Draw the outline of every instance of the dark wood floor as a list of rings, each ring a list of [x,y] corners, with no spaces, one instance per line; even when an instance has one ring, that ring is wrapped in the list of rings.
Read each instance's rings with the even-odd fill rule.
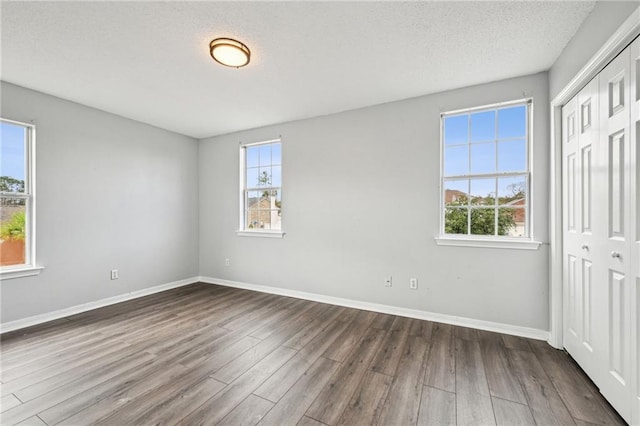
[[[365,425],[524,424],[553,425],[624,424],[570,357],[542,342],[477,330],[212,285],[196,284],[96,310],[2,336],[1,367],[2,395],[0,421],[1,425],[69,425],[212,424],[235,425]]]

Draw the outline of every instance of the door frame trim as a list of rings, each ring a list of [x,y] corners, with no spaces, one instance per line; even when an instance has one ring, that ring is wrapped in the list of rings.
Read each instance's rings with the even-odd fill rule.
[[[618,29],[564,88],[555,96],[550,105],[550,197],[549,201],[550,263],[549,277],[550,289],[550,325],[549,344],[558,349],[563,348],[563,263],[562,248],[563,242],[562,233],[562,193],[561,110],[562,106],[574,96],[634,39],[640,34],[640,6],[631,13]]]

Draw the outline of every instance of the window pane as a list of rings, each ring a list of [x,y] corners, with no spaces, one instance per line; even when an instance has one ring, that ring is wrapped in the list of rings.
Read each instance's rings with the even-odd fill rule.
[[[271,186],[276,187],[281,187],[282,185],[281,166],[273,166],[271,170],[272,175],[271,176]]]
[[[274,227],[271,229],[276,229],[280,230],[282,227],[281,228],[282,208],[282,198],[281,191],[275,190],[274,189],[275,203],[274,201],[275,209],[275,213],[277,217],[275,221],[273,224]]]
[[[272,153],[271,151],[272,159],[272,164],[276,165],[277,163],[278,165],[282,163],[281,156],[281,144],[279,143],[275,143],[273,144],[272,145]]]
[[[495,173],[496,167],[495,142],[485,143],[471,145],[471,174],[490,173]]]
[[[25,193],[26,154],[26,135],[27,129],[24,127],[4,122],[0,122],[0,177],[0,190],[7,192],[16,192]]]
[[[259,161],[261,166],[267,166],[271,164],[271,144],[267,144],[265,145],[260,145],[258,146],[259,150],[259,157],[260,155]]]
[[[487,178],[485,179],[472,179],[470,182],[471,205],[485,205],[490,206],[495,204],[496,180],[495,178]]]
[[[263,221],[264,217],[263,210],[270,207],[268,196],[265,191],[248,191],[246,201],[246,226],[250,229],[258,229],[263,227]]]
[[[246,187],[249,188],[255,187],[259,186],[259,169],[257,168],[248,168],[246,171]]]
[[[245,213],[245,229],[253,229],[257,228],[257,221],[253,216],[253,211],[246,208]]]
[[[527,138],[529,114],[528,105],[519,104],[503,108],[497,107],[455,116],[445,116],[443,120],[443,165],[442,176],[443,180],[442,197],[444,204],[444,233],[451,234],[525,236],[529,225],[526,221],[529,205],[528,194],[529,180],[528,143]],[[460,218],[466,216],[466,222]]]
[[[461,208],[447,207],[445,210],[445,234],[468,234],[468,208]]]
[[[484,141],[495,140],[495,111],[487,111],[471,114],[471,141]]]
[[[259,165],[259,147],[248,147],[245,149],[246,155],[246,167],[258,167]]]
[[[268,210],[261,210],[260,213],[260,229],[266,229],[268,230],[273,228],[271,228],[270,215],[270,211]]]
[[[495,235],[495,209],[489,208],[477,208],[471,210],[471,234],[476,235]]]
[[[445,185],[444,199],[445,205],[467,205],[468,203],[469,181],[465,179],[466,180],[461,180],[445,181],[444,185]]]
[[[270,211],[270,224],[271,228],[269,229],[280,230],[281,228],[281,217],[280,210],[276,209]]]
[[[2,197],[0,201],[0,266],[5,266],[25,264],[26,260],[26,200],[17,198],[8,198]]]
[[[251,195],[248,199],[247,204],[246,215],[247,221],[246,226],[250,229],[281,229],[281,213],[280,215],[281,200],[277,190],[271,191],[251,191]]]
[[[509,141],[502,141],[498,143],[498,170],[502,172],[521,171],[527,171],[526,158],[526,144],[525,140],[511,140]]]
[[[515,107],[502,109],[498,111],[498,135],[499,139],[508,138],[524,137],[526,134],[526,105],[521,105]]]
[[[512,177],[498,178],[498,190],[499,204],[504,205],[525,205],[526,201],[527,185],[525,176],[516,176]]]
[[[498,221],[499,231],[499,235],[502,235],[518,237],[526,236],[526,210],[523,208],[501,208],[498,210],[499,214]]]
[[[465,175],[469,173],[469,169],[468,146],[461,146],[447,147],[445,150],[445,161],[444,172],[445,176]]]
[[[281,142],[272,142],[254,145],[245,148],[246,163],[245,168],[246,182],[244,200],[244,228],[253,230],[270,229],[281,229],[281,207],[282,203],[281,196],[282,174]]]
[[[260,167],[259,171],[258,180],[258,186],[271,186],[272,182],[272,174],[271,167]]]
[[[256,205],[259,201],[261,195],[261,191],[247,191],[246,194],[245,205],[247,208],[251,208],[255,209],[260,208]]]
[[[444,137],[445,145],[458,144],[463,144],[468,142],[468,115],[463,115],[461,116],[446,117],[444,121]]]

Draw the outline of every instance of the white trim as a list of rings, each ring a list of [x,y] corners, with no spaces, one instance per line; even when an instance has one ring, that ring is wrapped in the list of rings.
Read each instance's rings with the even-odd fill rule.
[[[247,147],[259,145],[266,144],[281,142],[281,137],[279,137],[274,139],[261,141],[256,142],[244,143],[240,142],[240,146],[243,147]]]
[[[253,231],[247,230],[237,230],[236,233],[238,236],[247,237],[252,237],[275,238],[282,238],[285,234],[284,232],[272,230]]]
[[[29,260],[32,267],[37,268],[36,247],[37,237],[36,232],[37,228],[36,225],[37,221],[36,216],[36,206],[37,202],[36,191],[36,146],[37,142],[36,137],[36,132],[35,121],[31,128],[31,138],[29,150],[29,165],[30,169],[29,172],[31,197],[30,204],[30,213],[29,211],[30,219],[30,243],[29,247],[30,253]]]
[[[529,175],[529,172],[523,171],[517,171],[515,172],[502,172],[492,173],[476,174],[456,175],[446,176],[444,179],[451,181],[460,180],[478,179],[489,178],[495,178],[514,177],[525,176]],[[457,146],[469,146],[467,145],[449,145],[446,147]],[[484,208],[488,208],[485,204]],[[522,141],[522,138],[518,139]],[[498,206],[504,206],[503,204]],[[485,141],[481,143],[486,143]]]
[[[0,120],[7,123],[25,127],[35,128],[35,124],[33,122],[29,123],[9,119],[5,118],[1,118]]]
[[[83,304],[74,306],[51,312],[4,323],[0,324],[0,334],[28,327],[73,315],[130,300],[198,282],[198,276],[189,278],[139,290]]]
[[[632,12],[629,17],[563,89],[554,98],[550,104],[550,124],[551,128],[550,141],[550,209],[549,214],[550,246],[550,330],[549,343],[556,348],[562,348],[563,336],[562,263],[562,214],[561,143],[561,107],[594,77],[630,42],[640,34],[640,7]]]
[[[550,247],[549,251],[550,267],[549,272],[550,294],[550,334],[549,343],[557,349],[563,349],[563,299],[562,276],[562,249],[563,245],[562,232],[562,157],[561,144],[557,144],[553,141],[560,141],[562,137],[561,132],[561,126],[556,126],[556,120],[561,120],[561,107],[550,106],[551,117],[550,126],[551,135],[550,158],[549,229]]]
[[[271,190],[275,189],[280,191],[280,196],[282,196],[282,175],[281,178],[281,187],[275,187],[247,188],[246,175],[246,148],[249,147],[279,143],[281,148],[281,160],[280,165],[282,174],[283,165],[284,163],[282,153],[282,137],[275,139],[258,142],[244,144],[240,141],[239,158],[239,217],[239,229],[235,232],[240,236],[258,236],[276,238],[282,238],[284,234],[280,230],[266,232],[276,234],[278,231],[280,235],[258,235],[251,229],[246,228],[246,218],[245,216],[247,207],[245,204],[245,192],[250,191],[258,191]]]
[[[467,318],[412,309],[355,300],[287,289],[215,278],[201,276],[197,278],[200,282],[238,288],[296,298],[352,308],[389,314],[473,328],[529,338],[540,340],[547,340],[549,336],[548,332],[544,330]]]
[[[441,112],[441,116],[458,115],[465,115],[469,113],[473,113],[477,112],[493,110],[497,109],[501,109],[515,105],[527,103],[531,104],[533,101],[533,97],[529,97],[521,99],[501,102],[480,106],[449,111],[445,111]]]
[[[3,196],[20,198],[26,199],[25,207],[27,235],[25,249],[25,263],[14,269],[11,266],[7,267],[0,267],[0,276],[1,280],[38,275],[44,267],[37,266],[36,255],[36,144],[36,126],[34,121],[27,123],[0,117],[0,122],[8,123],[14,125],[26,128],[25,159],[25,193],[14,195],[10,193],[4,193]],[[23,273],[17,273],[18,268]]]
[[[501,207],[498,203],[497,192],[498,179],[509,176],[523,176],[526,181],[526,203],[523,207],[525,211],[525,225],[526,237],[520,237],[526,242],[530,242],[534,239],[533,218],[533,185],[534,181],[533,170],[533,96],[521,99],[502,102],[487,105],[444,112],[440,112],[440,168],[439,187],[440,191],[439,234],[438,238],[443,239],[444,243],[440,244],[436,238],[437,245],[454,245],[478,247],[510,248],[501,243],[505,236],[495,235],[490,237],[499,242],[493,245],[483,243],[475,244],[460,244],[460,238],[445,233],[445,221],[446,211],[445,198],[447,181],[466,180],[470,183],[472,179],[496,178],[496,200],[493,207],[485,206],[480,207],[471,205],[470,187],[467,188],[469,199],[467,208],[493,208],[496,213],[495,221],[497,230],[498,215],[497,210]],[[525,136],[526,148],[526,170],[514,172],[501,172],[474,174],[470,173],[459,175],[451,175],[445,176],[444,170],[445,166],[445,152],[447,147],[456,146],[469,146],[468,157],[471,162],[471,149],[470,122],[467,122],[467,141],[463,144],[453,144],[445,146],[444,133],[444,122],[446,117],[468,115],[483,111],[497,111],[511,107],[521,105],[526,107],[526,132]],[[499,141],[498,136],[498,115],[496,114],[494,125],[496,126],[493,142]],[[470,241],[476,241],[470,233],[463,236]],[[467,217],[469,233],[471,225],[471,216],[470,213]],[[520,140],[523,138],[507,138],[504,140]],[[454,243],[446,243],[450,239],[455,239]],[[498,159],[498,151],[496,146],[496,163]],[[536,246],[528,249],[538,249]]]
[[[44,268],[43,266],[28,266],[21,265],[21,267],[13,269],[3,268],[0,272],[0,279],[3,281],[10,279],[26,277],[32,276],[36,276],[40,274]]]
[[[510,249],[531,250],[537,250],[542,243],[537,241],[529,240],[503,239],[477,239],[466,237],[460,238],[449,236],[439,236],[434,238],[437,245],[442,246],[480,247],[485,248]]]
[[[594,55],[576,75],[556,96],[551,102],[552,105],[562,105],[568,101],[594,77],[628,44],[637,36],[640,34],[640,7],[634,10],[626,21],[622,23],[618,29]]]

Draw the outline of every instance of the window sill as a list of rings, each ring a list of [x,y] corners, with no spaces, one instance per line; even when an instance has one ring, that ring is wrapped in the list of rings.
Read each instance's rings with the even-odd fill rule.
[[[238,236],[247,237],[251,237],[274,238],[283,238],[285,232],[279,231],[273,231],[269,230],[257,231],[239,230],[235,232]]]
[[[39,266],[21,266],[21,267],[2,269],[0,271],[0,278],[3,280],[33,276],[36,276],[40,274],[45,267]]]
[[[487,248],[508,249],[531,250],[537,250],[542,243],[537,241],[529,240],[494,239],[487,239],[471,238],[447,236],[435,237],[436,244],[442,246],[449,246],[472,247]]]

